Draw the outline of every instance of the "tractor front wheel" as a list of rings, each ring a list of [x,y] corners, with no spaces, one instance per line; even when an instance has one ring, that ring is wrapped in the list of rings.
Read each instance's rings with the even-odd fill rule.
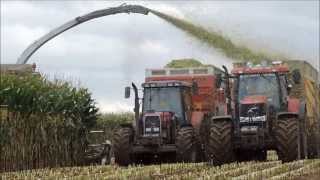
[[[115,162],[119,164],[120,165],[125,166],[131,163],[130,154],[132,143],[133,132],[132,128],[128,127],[122,127],[118,130],[117,130],[114,136],[114,150]]]
[[[234,153],[232,143],[232,123],[231,121],[221,120],[216,120],[218,121],[214,121],[210,124],[210,128],[209,135],[206,147],[206,155],[207,157],[213,165],[223,165],[221,164],[232,162],[234,157]]]
[[[177,134],[176,138],[177,156],[177,160],[180,162],[196,162],[197,158],[197,154],[195,134],[193,127],[187,126],[188,127],[184,127],[180,128]]]
[[[297,118],[291,117],[286,117],[284,118],[278,119],[277,122],[275,129],[275,140],[277,148],[278,158],[284,162],[287,162],[297,160],[299,156],[299,145],[300,141],[299,134],[299,123]]]

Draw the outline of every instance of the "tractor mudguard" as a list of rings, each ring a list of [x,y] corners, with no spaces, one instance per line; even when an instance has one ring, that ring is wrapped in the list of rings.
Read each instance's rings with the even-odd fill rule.
[[[279,112],[281,113],[277,113],[276,118],[277,120],[285,117],[288,118],[289,117],[293,117],[298,119],[299,115],[297,112]]]

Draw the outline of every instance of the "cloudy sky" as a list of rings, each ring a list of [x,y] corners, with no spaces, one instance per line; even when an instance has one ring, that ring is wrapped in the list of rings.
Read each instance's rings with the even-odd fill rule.
[[[51,78],[56,77],[65,79],[89,88],[102,111],[127,111],[132,109],[134,99],[124,100],[124,87],[133,81],[139,84],[144,81],[144,69],[162,67],[172,59],[183,58],[193,58],[200,59],[204,63],[211,63],[220,66],[224,64],[230,66],[232,61],[224,56],[220,51],[210,48],[159,18],[151,14],[147,15],[133,14],[120,14],[92,20],[67,31],[50,41],[38,50],[30,59],[28,63],[36,63],[40,71]],[[138,2],[128,1],[127,4],[139,4],[188,20],[212,30],[223,34],[237,44],[245,45],[254,50],[264,51],[271,54],[279,54],[294,59],[304,59],[319,69],[319,1],[279,1],[251,1],[241,2],[233,1],[227,2],[211,1],[189,2],[178,1],[174,2],[164,1],[148,2],[136,1]],[[83,15],[92,11],[120,5],[121,1],[110,2],[100,1],[89,2],[85,1],[1,1],[1,63],[15,63],[18,57],[28,45],[54,28],[78,16]]]

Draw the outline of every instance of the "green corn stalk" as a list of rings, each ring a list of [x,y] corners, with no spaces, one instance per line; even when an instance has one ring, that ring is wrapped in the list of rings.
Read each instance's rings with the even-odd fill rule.
[[[98,109],[88,90],[84,88],[74,88],[70,83],[61,81],[49,81],[42,77],[29,75],[25,76],[5,75],[1,75],[0,92],[0,104],[8,105],[8,109],[10,113],[8,121],[1,121],[0,136],[0,171],[20,170],[33,168],[52,167],[81,164],[81,162],[86,144],[87,134],[90,128],[94,126],[96,122]]]

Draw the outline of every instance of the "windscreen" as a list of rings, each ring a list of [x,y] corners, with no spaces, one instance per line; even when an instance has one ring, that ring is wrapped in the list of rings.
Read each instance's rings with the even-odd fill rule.
[[[145,88],[144,91],[144,97],[143,110],[146,111],[151,110],[158,111],[168,111],[175,112],[176,116],[182,118],[182,110],[181,97],[180,88],[176,87],[161,87],[157,88]]]
[[[266,96],[269,104],[274,106],[275,108],[279,108],[280,106],[279,91],[279,85],[277,79],[276,74],[272,73],[274,74],[262,74],[244,75],[240,75],[239,82],[239,101],[241,101],[244,97],[248,96],[261,95]]]

